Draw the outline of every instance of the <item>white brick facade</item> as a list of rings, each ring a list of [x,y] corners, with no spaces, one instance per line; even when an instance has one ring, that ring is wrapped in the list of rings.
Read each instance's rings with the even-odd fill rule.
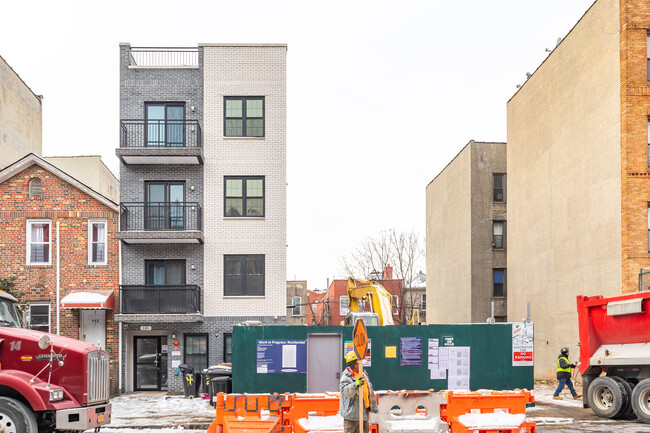
[[[205,237],[204,270],[205,316],[286,316],[286,45],[241,45],[203,44],[204,54],[204,150],[205,154],[204,175],[204,233]],[[224,283],[224,254],[265,254],[265,297],[225,297],[223,293]],[[265,176],[265,216],[261,218],[224,218],[224,176]],[[224,138],[224,100],[225,96],[263,96],[265,100],[265,133],[263,138]]]

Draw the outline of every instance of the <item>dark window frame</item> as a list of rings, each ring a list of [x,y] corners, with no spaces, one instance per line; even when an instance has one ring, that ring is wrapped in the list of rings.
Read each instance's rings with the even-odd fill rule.
[[[500,249],[498,250],[506,249],[506,220],[493,220],[492,227],[492,245],[493,249]],[[495,232],[495,228],[498,223],[502,224],[502,234],[498,236]]]
[[[223,333],[223,362],[226,363],[232,363],[232,344],[233,342],[232,337],[232,333]],[[227,349],[228,345],[228,339],[230,342],[230,350],[229,353]]]
[[[292,312],[292,317],[300,317],[302,313],[301,309],[302,307],[302,298],[299,296],[292,296],[291,301],[291,305],[293,305],[293,308],[291,308]],[[295,302],[296,298],[298,301],[297,305]]]
[[[258,297],[265,297],[265,291],[266,275],[265,254],[232,254],[230,255],[224,255],[223,270],[224,268],[224,296],[229,297],[249,296]],[[249,293],[252,289],[247,288],[247,278],[249,274],[246,272],[247,266],[247,259],[262,258],[262,293],[257,293],[253,294]],[[242,268],[243,272],[240,274],[242,279],[241,289],[241,293],[234,293],[232,287],[230,290],[228,286],[227,259],[238,259],[242,261]]]
[[[185,206],[187,202],[187,193],[186,182],[183,180],[147,180],[144,182],[145,212],[145,230],[185,230],[188,221]],[[150,191],[149,187],[153,185],[162,185],[165,187],[164,194],[164,202],[156,202],[150,201]],[[173,208],[172,204],[177,202],[170,202],[171,191],[170,190],[171,186],[182,186],[183,190],[183,195],[182,202]],[[179,219],[182,224],[172,224],[173,221],[178,223]],[[172,209],[176,211],[172,216]]]
[[[493,173],[493,202],[502,203],[506,202],[506,173]],[[497,187],[497,178],[500,179],[501,183],[500,187]],[[498,197],[500,193],[500,198]]]
[[[223,204],[224,208],[224,217],[229,218],[261,218],[265,217],[266,194],[265,189],[266,184],[265,181],[265,176],[224,176],[224,200]],[[261,215],[246,215],[247,206],[246,202],[248,198],[246,194],[247,188],[247,180],[262,180],[262,211]],[[242,209],[243,215],[235,216],[227,216],[227,199],[238,199],[242,198]],[[227,180],[242,180],[242,197],[234,196],[227,196]],[[249,197],[252,199],[259,199],[259,197]]]
[[[184,259],[171,259],[167,260],[163,259],[144,259],[144,271],[145,285],[160,285],[148,282],[149,266],[154,263],[163,263],[165,266],[169,263],[182,263],[184,271],[182,275],[182,281],[183,281],[180,285],[187,285],[187,261]],[[165,279],[167,279],[167,272],[165,268]],[[170,285],[166,281],[164,285]]]
[[[185,102],[179,101],[151,101],[145,102],[144,111],[145,124],[144,133],[144,141],[145,147],[152,147],[156,148],[163,147],[185,147],[185,125],[187,112]],[[162,106],[164,113],[164,119],[150,119],[154,121],[163,122],[165,126],[165,136],[163,140],[156,143],[163,143],[161,144],[153,145],[149,144],[149,133],[150,121],[148,108],[151,106]],[[167,128],[170,121],[172,122],[176,121],[181,123],[177,125],[181,127],[182,143],[169,144],[167,138]],[[179,107],[183,109],[183,119],[167,119],[167,107]]]
[[[498,298],[502,298],[507,297],[507,268],[493,268],[493,297]],[[498,283],[495,281],[497,272],[502,272],[502,282]]]
[[[266,130],[265,125],[266,115],[265,111],[266,105],[264,96],[225,96],[224,98],[223,121],[223,131],[224,137],[233,138],[264,138]],[[246,106],[248,100],[261,100],[262,104],[262,135],[254,136],[247,135],[246,126],[246,121],[248,118],[246,114]],[[242,117],[227,117],[226,105],[228,100],[237,100],[242,101]],[[227,119],[242,119],[242,135],[227,135]],[[254,117],[250,119],[261,119],[258,117]]]
[[[183,359],[185,364],[195,366],[193,365],[189,363],[187,358],[188,352],[187,353],[188,346],[187,342],[189,337],[205,337],[205,345],[206,349],[204,354],[198,354],[203,356],[205,356],[205,367],[198,369],[195,367],[195,371],[199,372],[204,369],[209,367],[210,363],[209,362],[209,334],[205,333],[185,333],[183,340]],[[188,354],[191,355],[197,355],[195,354]]]

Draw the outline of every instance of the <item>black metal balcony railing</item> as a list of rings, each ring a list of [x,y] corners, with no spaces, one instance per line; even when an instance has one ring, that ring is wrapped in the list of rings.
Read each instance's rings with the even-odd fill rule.
[[[198,120],[155,120],[133,119],[125,119],[121,121],[120,148],[175,148],[202,147],[202,142],[201,129]]]
[[[120,288],[120,313],[125,314],[192,314],[201,312],[201,290],[199,286],[195,285],[122,285]]]
[[[202,231],[202,210],[200,205],[194,202],[176,203],[152,202],[126,202],[120,204],[121,211],[120,216],[120,231]]]
[[[130,51],[129,66],[150,67],[198,67],[199,61],[199,51],[198,47],[131,47]]]

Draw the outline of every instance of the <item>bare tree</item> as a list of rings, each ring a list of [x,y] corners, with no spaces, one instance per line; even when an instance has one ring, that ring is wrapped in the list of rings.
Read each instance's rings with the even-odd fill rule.
[[[342,261],[346,275],[367,278],[374,271],[381,273],[389,264],[393,267],[394,279],[402,280],[401,288],[398,289],[398,319],[405,324],[405,315],[412,307],[413,302],[405,296],[411,283],[414,279],[419,265],[424,256],[423,243],[418,233],[414,230],[399,232],[394,228],[381,231],[377,236],[364,239],[359,247],[352,252],[349,257],[343,257]]]

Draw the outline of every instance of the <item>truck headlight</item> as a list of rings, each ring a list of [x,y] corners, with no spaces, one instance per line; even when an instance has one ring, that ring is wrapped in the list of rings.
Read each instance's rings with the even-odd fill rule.
[[[58,401],[63,399],[64,397],[64,393],[62,389],[51,389],[49,392],[49,401]]]

